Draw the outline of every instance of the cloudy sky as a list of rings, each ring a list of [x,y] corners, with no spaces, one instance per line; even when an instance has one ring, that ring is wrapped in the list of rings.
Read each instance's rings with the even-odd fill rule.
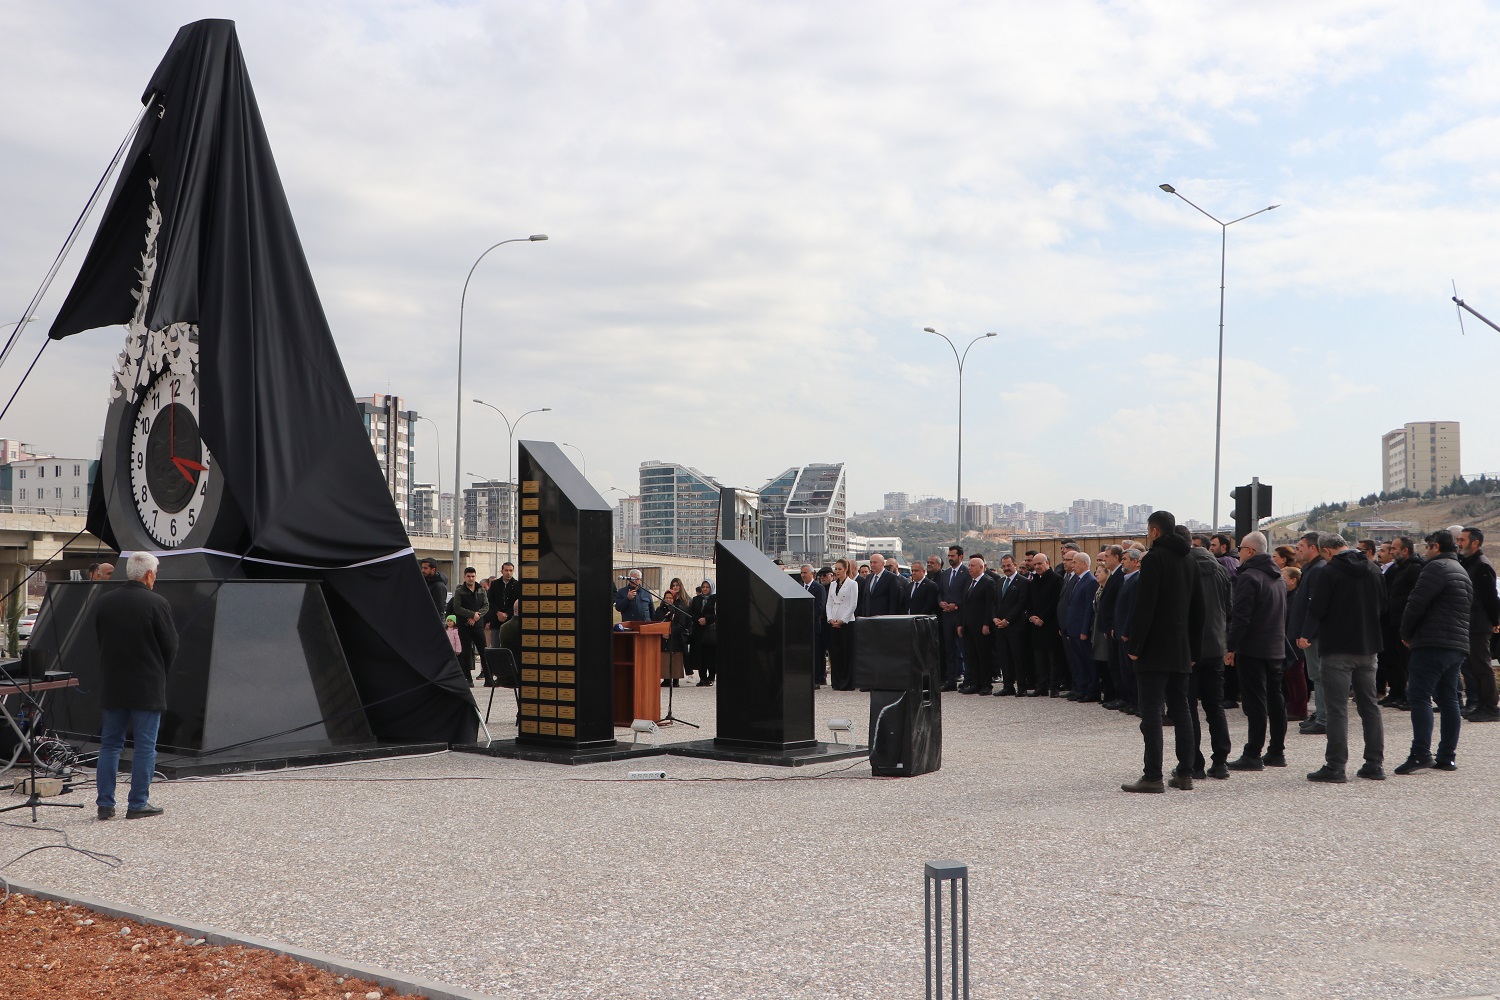
[[[355,392],[396,392],[422,413],[419,475],[452,485],[457,319],[464,276],[480,252],[499,239],[546,232],[550,242],[502,246],[481,263],[468,292],[464,393],[528,416],[520,434],[575,445],[595,486],[634,489],[641,460],[684,461],[732,485],[755,487],[793,463],[846,461],[854,509],[877,508],[884,490],[953,495],[957,366],[929,325],[964,343],[992,330],[966,362],[964,493],[1054,510],[1081,496],[1153,505],[1207,520],[1211,500],[1220,228],[1157,186],[1165,181],[1224,221],[1279,203],[1280,208],[1229,228],[1223,491],[1255,475],[1275,485],[1281,511],[1379,488],[1379,435],[1409,420],[1461,420],[1464,472],[1500,471],[1489,372],[1500,358],[1500,335],[1471,320],[1461,335],[1449,282],[1479,311],[1500,316],[1500,6],[1480,3],[915,3],[258,2],[5,4],[0,14],[8,55],[0,64],[0,322],[17,320],[138,109],[142,88],[180,25],[208,15],[234,19],[293,212]],[[118,329],[53,345],[0,431],[69,456],[95,452]],[[463,472],[504,477],[507,439],[494,413],[465,402]],[[69,287],[87,242],[76,249],[0,381],[7,398]]]

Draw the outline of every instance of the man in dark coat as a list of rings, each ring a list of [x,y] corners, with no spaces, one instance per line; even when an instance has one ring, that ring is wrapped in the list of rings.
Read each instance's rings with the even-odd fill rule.
[[[156,740],[162,712],[166,710],[166,675],[178,651],[178,637],[168,600],[153,593],[158,567],[158,558],[146,552],[133,552],[126,562],[127,583],[104,595],[98,603],[95,626],[100,658],[101,739],[96,769],[96,802],[98,819],[107,821],[116,815],[115,797],[119,760],[128,727],[133,731],[132,775],[126,813],[127,820],[161,815],[163,810],[148,801],[156,754]]]
[[[486,590],[478,585],[476,570],[472,566],[464,569],[463,582],[455,591],[448,608],[448,614],[456,617],[462,648],[459,658],[461,666],[472,684],[475,650],[483,650],[485,643],[482,622],[489,610]]]
[[[969,576],[964,563],[964,549],[958,545],[951,545],[947,549],[948,566],[936,581],[940,594],[941,626],[944,644],[945,662],[944,692],[955,690],[964,672],[964,644],[959,635],[960,622],[959,607],[963,595],[969,585]]]
[[[1194,776],[1222,780],[1229,778],[1227,763],[1232,747],[1225,710],[1226,630],[1231,598],[1230,577],[1223,564],[1212,556],[1208,549],[1190,536],[1189,556],[1195,568],[1204,605],[1204,623],[1200,648],[1189,681],[1189,707],[1193,714],[1195,755]],[[1205,720],[1209,731],[1211,759],[1205,760],[1202,754],[1202,732]],[[1183,533],[1183,526],[1178,525],[1178,533]]]
[[[499,630],[514,614],[515,602],[520,599],[522,590],[520,581],[514,578],[514,564],[508,561],[502,564],[500,576],[496,577],[489,585],[487,599],[489,609],[488,622],[492,630],[492,645],[499,646]]]
[[[1298,646],[1315,639],[1321,648],[1321,684],[1325,689],[1327,750],[1325,766],[1308,774],[1309,781],[1343,783],[1349,753],[1347,739],[1349,695],[1352,687],[1363,730],[1365,762],[1356,774],[1364,779],[1383,780],[1383,723],[1375,692],[1375,660],[1382,644],[1380,617],[1386,596],[1378,568],[1357,549],[1351,550],[1337,532],[1321,535],[1319,545],[1327,564],[1321,573],[1307,609]]]
[[[1265,534],[1253,530],[1242,537],[1239,550],[1240,568],[1233,589],[1227,634],[1225,661],[1238,672],[1242,702],[1248,723],[1247,741],[1239,758],[1226,764],[1229,770],[1258,771],[1267,766],[1285,766],[1286,707],[1282,686],[1282,667],[1284,662],[1287,585],[1267,551],[1268,545]],[[1270,738],[1268,747],[1265,742],[1268,726]]]
[[[1379,704],[1404,710],[1408,708],[1407,689],[1409,650],[1400,637],[1401,624],[1407,603],[1425,565],[1423,557],[1415,552],[1411,538],[1403,536],[1394,539],[1390,546],[1392,560],[1383,576],[1387,594],[1384,646],[1378,661],[1378,669],[1387,687],[1387,694]],[[1456,550],[1451,561],[1457,562]]]
[[[1470,616],[1470,652],[1468,660],[1468,675],[1474,680],[1477,699],[1474,709],[1464,716],[1470,722],[1500,722],[1500,703],[1497,699],[1497,687],[1491,664],[1491,645],[1495,633],[1500,631],[1500,597],[1497,593],[1496,570],[1482,550],[1484,533],[1476,527],[1468,527],[1458,534],[1456,541],[1462,564],[1470,578],[1474,593],[1474,600]]]
[[[1195,568],[1189,558],[1190,543],[1176,533],[1176,519],[1170,512],[1157,510],[1148,517],[1147,540],[1151,547],[1143,559],[1127,651],[1136,669],[1144,747],[1143,777],[1121,787],[1126,792],[1162,792],[1163,707],[1173,721],[1178,764],[1171,777],[1173,788],[1191,790],[1194,761],[1193,730],[1187,702],[1188,679],[1201,648],[1204,608]]]
[[[1431,767],[1449,771],[1456,769],[1456,751],[1461,725],[1459,678],[1462,665],[1470,650],[1470,616],[1473,604],[1473,586],[1468,574],[1458,561],[1455,541],[1449,531],[1440,530],[1427,537],[1428,559],[1417,574],[1417,581],[1404,604],[1398,627],[1403,648],[1409,649],[1408,687],[1413,739],[1408,759],[1394,770],[1400,776]],[[1431,752],[1434,698],[1441,714],[1441,732],[1436,760]]]
[[[1031,557],[1032,576],[1029,582],[1028,607],[1028,621],[1031,627],[1030,642],[1036,674],[1037,694],[1045,693],[1052,697],[1060,697],[1062,690],[1068,687],[1066,661],[1063,651],[1056,612],[1063,584],[1061,578],[1051,570],[1046,554],[1038,553]]]
[[[987,695],[991,694],[992,674],[992,641],[990,637],[995,601],[994,582],[986,575],[984,560],[977,555],[970,558],[968,564],[969,585],[959,600],[959,635],[963,642],[966,669],[965,684],[958,688],[959,693]]]
[[[905,614],[911,615],[936,616],[940,614],[940,595],[938,585],[927,576],[926,566],[921,561],[913,561],[911,569],[912,573],[912,584],[906,595],[907,602]]]
[[[815,598],[813,683],[815,689],[820,688],[826,681],[826,666],[827,637],[826,608],[827,598],[826,591],[816,579],[813,567],[809,564],[803,564],[800,568],[800,585]]]
[[[870,558],[870,575],[860,582],[860,603],[857,617],[875,617],[901,614],[904,609],[905,591],[898,577],[887,569],[883,553],[873,553]]]
[[[996,695],[1027,696],[1031,671],[1025,661],[1025,619],[1029,583],[1019,572],[1012,554],[1007,553],[1000,558],[1000,578],[997,585],[993,625],[994,648],[1003,681],[1002,687],[995,691]]]
[[[449,599],[448,582],[443,574],[439,571],[435,560],[428,558],[423,558],[420,563],[421,572],[434,606],[434,610],[440,619],[446,616],[446,611]]]
[[[1122,558],[1122,582],[1114,614],[1116,641],[1119,647],[1125,702],[1121,709],[1127,715],[1139,716],[1139,697],[1134,666],[1126,652],[1128,644],[1130,623],[1138,597],[1139,573],[1143,551],[1133,546],[1124,550]]]
[[[1105,638],[1108,651],[1109,698],[1105,701],[1105,708],[1122,709],[1135,699],[1126,697],[1125,684],[1120,665],[1123,654],[1119,649],[1116,611],[1119,593],[1123,584],[1124,572],[1121,567],[1124,549],[1118,544],[1106,547],[1102,552],[1101,557],[1109,574],[1099,596],[1097,612],[1097,628]]]
[[[1069,696],[1070,701],[1093,702],[1099,699],[1099,678],[1093,655],[1092,640],[1094,609],[1093,598],[1100,585],[1091,571],[1091,557],[1079,550],[1073,554],[1072,563],[1075,574],[1075,582],[1068,594],[1063,624],[1068,646],[1073,656],[1074,690]]]

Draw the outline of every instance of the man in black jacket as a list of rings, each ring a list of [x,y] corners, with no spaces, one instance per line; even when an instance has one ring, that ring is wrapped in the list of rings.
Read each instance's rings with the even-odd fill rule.
[[[1223,780],[1229,777],[1227,762],[1232,746],[1225,709],[1226,633],[1230,604],[1231,585],[1227,569],[1201,542],[1205,536],[1190,536],[1189,558],[1195,569],[1204,607],[1204,622],[1201,644],[1189,681],[1189,704],[1194,724],[1195,764],[1194,776]],[[1205,723],[1209,732],[1211,759],[1206,761],[1202,753],[1202,736]]]
[[[132,775],[126,813],[127,820],[162,815],[163,809],[148,802],[161,715],[166,707],[166,675],[178,651],[178,637],[168,601],[153,591],[159,563],[154,555],[140,551],[132,553],[126,562],[127,583],[104,595],[98,603],[95,626],[100,658],[101,739],[96,769],[96,802],[98,819],[107,820],[116,816],[115,797],[119,759],[128,727],[133,730]]]
[[[1471,578],[1458,561],[1454,539],[1449,531],[1439,530],[1428,537],[1428,562],[1420,568],[1416,583],[1404,605],[1398,626],[1403,647],[1410,650],[1408,686],[1413,739],[1408,759],[1394,770],[1400,776],[1431,767],[1452,771],[1456,769],[1456,750],[1461,724],[1459,681],[1461,667],[1470,650],[1470,615],[1474,600]],[[1441,733],[1436,761],[1431,752],[1434,697],[1441,713]]]
[[[905,614],[911,615],[936,616],[940,614],[940,596],[937,584],[927,576],[926,566],[920,561],[914,560],[911,567],[912,577],[912,584],[906,595],[907,603]]]
[[[454,593],[447,612],[457,618],[457,627],[462,643],[459,661],[472,685],[473,679],[473,660],[475,651],[484,649],[483,619],[488,612],[487,592],[478,585],[476,571],[472,566],[464,569],[463,582]]]
[[[500,575],[490,583],[487,596],[488,610],[488,623],[492,627],[491,645],[499,646],[499,629],[514,614],[515,602],[520,599],[522,590],[520,581],[514,578],[514,564],[508,561],[502,564]]]
[[[439,571],[435,559],[425,558],[420,561],[420,567],[423,578],[434,605],[434,610],[440,619],[446,616],[449,598],[448,589],[448,582],[443,574]]]
[[[964,643],[959,635],[960,623],[959,606],[963,595],[969,584],[969,576],[964,564],[964,549],[958,545],[951,545],[947,549],[948,567],[942,571],[941,578],[935,581],[939,587],[941,618],[945,658],[945,681],[942,690],[951,691],[957,688],[958,682],[965,672]]]
[[[1415,552],[1411,538],[1403,536],[1394,539],[1390,546],[1392,559],[1383,577],[1387,593],[1384,646],[1377,664],[1378,672],[1382,672],[1388,694],[1381,700],[1380,705],[1404,710],[1408,708],[1407,693],[1409,650],[1400,637],[1401,622],[1407,602],[1421,574],[1424,563],[1423,557]],[[1453,561],[1458,561],[1455,553]]]
[[[1470,618],[1470,650],[1468,661],[1469,674],[1474,682],[1477,700],[1474,709],[1464,716],[1470,722],[1500,722],[1500,704],[1497,700],[1497,687],[1491,663],[1491,643],[1496,632],[1500,632],[1500,597],[1497,593],[1495,568],[1482,550],[1484,535],[1479,528],[1467,527],[1458,536],[1456,540],[1463,567],[1469,575],[1474,592]]]
[[[1030,642],[1036,674],[1037,694],[1045,693],[1053,697],[1060,697],[1062,690],[1069,687],[1065,680],[1067,673],[1056,610],[1059,603],[1062,581],[1051,569],[1047,555],[1038,553],[1031,557],[1032,578],[1029,582],[1028,605],[1028,621],[1031,627]]]
[[[998,696],[1003,695],[1027,696],[1030,671],[1024,661],[1024,633],[1028,583],[1018,571],[1012,554],[1005,554],[1000,559],[1001,573],[997,588],[992,622],[995,652],[1003,681],[1002,687],[994,693]]]
[[[977,555],[970,558],[968,565],[969,582],[959,601],[959,636],[963,640],[966,671],[965,684],[958,688],[959,693],[987,695],[991,694],[992,672],[992,641],[990,637],[995,598],[994,582],[986,575],[983,558]]]
[[[1124,655],[1119,646],[1117,620],[1117,604],[1125,573],[1121,567],[1124,551],[1122,546],[1116,544],[1108,546],[1101,551],[1101,558],[1108,574],[1100,595],[1096,614],[1097,628],[1105,637],[1108,652],[1107,663],[1108,696],[1104,702],[1104,707],[1112,709],[1124,709],[1128,702],[1120,662]]]
[[[887,569],[883,553],[872,553],[869,563],[871,572],[860,584],[860,605],[857,613],[859,617],[875,617],[901,614],[904,608],[905,593],[898,577]]]
[[[1281,682],[1284,657],[1287,589],[1284,579],[1268,553],[1265,534],[1252,530],[1241,539],[1239,550],[1240,570],[1233,587],[1226,642],[1225,663],[1235,666],[1240,682],[1241,699],[1248,723],[1247,742],[1239,758],[1226,764],[1229,770],[1258,771],[1267,766],[1285,766],[1286,708]],[[1271,736],[1268,748],[1265,743],[1268,725]]]
[[[1171,776],[1172,787],[1191,791],[1194,760],[1193,729],[1187,701],[1188,679],[1201,647],[1204,607],[1195,569],[1188,556],[1189,543],[1176,533],[1175,515],[1158,509],[1148,517],[1148,542],[1151,546],[1142,561],[1135,607],[1130,625],[1127,651],[1137,671],[1144,753],[1143,777],[1120,787],[1126,792],[1164,792],[1162,774],[1164,706],[1173,722],[1178,763]]]
[[[1321,535],[1319,545],[1327,564],[1311,597],[1298,646],[1315,639],[1319,643],[1322,661],[1321,684],[1326,690],[1323,702],[1327,715],[1326,765],[1307,776],[1313,782],[1345,783],[1345,767],[1349,756],[1347,736],[1349,694],[1352,686],[1363,729],[1365,762],[1356,775],[1373,780],[1383,780],[1383,723],[1375,692],[1375,658],[1381,647],[1380,616],[1386,597],[1378,567],[1357,550],[1347,549],[1345,540],[1335,532]]]
[[[816,690],[826,682],[826,667],[827,635],[826,610],[827,598],[826,591],[816,579],[815,572],[811,564],[803,563],[800,568],[800,585],[814,597],[816,603],[814,616],[813,673],[813,685]]]

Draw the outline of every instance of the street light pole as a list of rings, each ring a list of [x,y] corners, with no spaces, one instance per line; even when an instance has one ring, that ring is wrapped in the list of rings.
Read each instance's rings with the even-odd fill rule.
[[[434,452],[438,468],[435,483],[437,508],[435,514],[435,520],[434,527],[436,532],[441,532],[441,484],[442,480],[440,431],[439,426],[435,420],[429,416],[419,415],[418,419],[428,421],[434,428],[436,444]]]
[[[1189,200],[1168,183],[1159,184],[1160,189],[1179,198],[1221,227],[1221,273],[1216,404],[1212,530],[1217,531],[1219,527],[1220,478],[1224,347],[1225,281],[1227,250],[1227,230],[1228,226],[1279,207],[1276,203],[1228,222],[1223,222]]]
[[[528,415],[541,412],[550,412],[551,407],[544,407],[524,412],[513,422],[497,407],[477,398],[472,401],[486,407],[500,415],[507,427],[509,441],[507,450],[508,472],[507,483],[510,490],[510,496],[507,501],[508,517],[507,544],[508,560],[515,561],[514,544],[516,523],[514,474],[513,470],[514,454],[514,433],[520,422]]]
[[[983,340],[997,336],[996,332],[989,332],[975,338],[966,347],[961,356],[951,338],[927,326],[923,331],[939,336],[945,341],[953,352],[958,369],[957,480],[955,506],[955,543],[961,543],[963,535],[962,516],[962,453],[963,405],[963,371],[968,352],[976,344]]]
[[[561,446],[574,449],[579,455],[580,459],[581,471],[585,478],[587,477],[586,468],[586,458],[581,448],[576,445],[562,441]]]

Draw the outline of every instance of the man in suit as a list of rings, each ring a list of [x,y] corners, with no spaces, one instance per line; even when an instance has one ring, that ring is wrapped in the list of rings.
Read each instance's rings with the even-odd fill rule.
[[[813,595],[816,602],[814,621],[814,648],[813,681],[815,690],[825,684],[825,665],[827,646],[826,606],[827,598],[826,591],[816,579],[813,566],[804,563],[800,568],[800,581],[804,590]]]
[[[897,579],[886,567],[883,553],[873,553],[870,558],[870,575],[860,583],[860,617],[875,617],[900,614],[904,606],[904,591]]]
[[[1143,557],[1127,652],[1136,667],[1144,748],[1143,777],[1120,787],[1127,792],[1163,792],[1163,710],[1169,712],[1175,731],[1177,766],[1171,776],[1172,787],[1191,791],[1195,748],[1187,700],[1188,680],[1200,650],[1205,611],[1196,570],[1189,557],[1190,542],[1177,534],[1175,516],[1160,509],[1148,516],[1148,553]]]
[[[98,820],[111,820],[116,814],[116,786],[119,760],[128,726],[133,732],[132,774],[126,813],[127,820],[161,815],[163,810],[149,802],[149,789],[154,773],[157,734],[166,703],[166,676],[178,651],[178,636],[168,600],[153,593],[159,562],[151,553],[136,551],[126,561],[127,583],[106,593],[99,599],[95,622],[100,671],[101,741],[96,767],[96,803]]]
[[[969,576],[964,564],[964,550],[962,546],[952,545],[947,549],[948,565],[937,582],[940,594],[941,626],[943,635],[946,664],[944,691],[954,691],[965,673],[965,644],[958,633],[961,625],[959,610],[962,596],[969,585]]]
[[[1093,702],[1099,699],[1099,678],[1094,659],[1091,639],[1094,615],[1094,597],[1099,585],[1091,570],[1091,558],[1085,551],[1074,552],[1072,561],[1077,580],[1069,595],[1064,625],[1069,646],[1074,651],[1075,684],[1070,699],[1082,702]]]
[[[1075,644],[1069,640],[1067,629],[1068,610],[1073,589],[1077,586],[1079,577],[1075,570],[1075,558],[1078,553],[1077,547],[1069,548],[1065,545],[1062,550],[1061,565],[1053,572],[1060,573],[1060,586],[1055,612],[1055,619],[1067,669],[1068,701],[1080,701],[1078,685],[1079,669],[1076,664]]]
[[[1053,697],[1060,697],[1063,689],[1067,687],[1066,661],[1064,657],[1056,612],[1063,582],[1051,569],[1046,554],[1038,553],[1031,557],[1032,578],[1029,582],[1028,609],[1032,655],[1036,674],[1036,695],[1045,693]]]
[[[912,579],[911,586],[906,595],[907,602],[905,613],[911,615],[926,615],[937,616],[940,612],[940,596],[936,583],[927,577],[926,568],[921,561],[914,560],[911,566]]]
[[[1019,572],[1012,554],[1004,554],[1000,560],[1000,577],[993,620],[996,656],[1004,683],[995,695],[1027,696],[1031,672],[1024,659],[1025,622],[1029,584]]]
[[[1098,629],[1106,637],[1108,652],[1109,696],[1104,707],[1117,710],[1124,709],[1128,703],[1119,661],[1124,657],[1118,646],[1116,607],[1124,575],[1122,567],[1123,547],[1117,544],[1108,546],[1102,550],[1102,559],[1109,573],[1100,596],[1098,607]]]
[[[991,694],[992,674],[992,621],[996,595],[993,581],[986,574],[984,560],[976,554],[968,560],[967,586],[959,600],[960,637],[963,641],[966,669],[965,684],[958,688],[959,693],[987,695]]]

